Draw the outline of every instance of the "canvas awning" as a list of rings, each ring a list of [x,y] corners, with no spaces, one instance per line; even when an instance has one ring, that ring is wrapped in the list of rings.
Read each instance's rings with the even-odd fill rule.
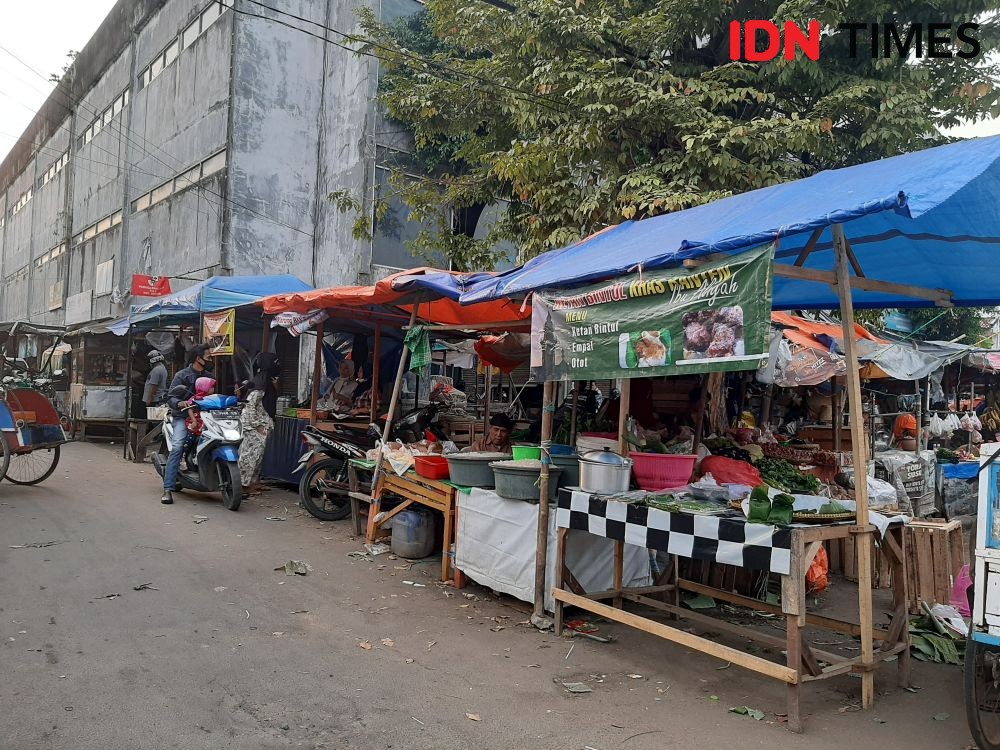
[[[500,326],[509,330],[527,331],[530,327],[531,308],[503,298],[471,306],[461,306],[457,300],[471,285],[493,276],[484,273],[465,274],[429,268],[418,268],[391,275],[371,286],[345,286],[273,295],[259,301],[267,314],[286,312],[306,313],[318,309],[328,310],[333,317],[364,309],[374,315],[399,315],[401,310],[408,315],[419,304],[418,319],[426,323],[475,329],[482,326]]]
[[[573,245],[538,256],[522,266],[476,284],[460,298],[465,305],[506,297],[519,298],[534,290],[550,287],[571,287],[644,269],[663,267],[714,253],[734,254],[771,242],[777,243],[776,263],[795,264],[815,232],[841,223],[861,272],[868,278],[929,289],[950,289],[955,306],[984,306],[1000,304],[1000,264],[995,262],[1000,243],[1000,136],[969,140],[836,170],[734,196],[675,213],[617,225]],[[834,309],[840,304],[830,283],[775,275],[773,309]],[[852,293],[855,308],[872,308],[932,306],[935,301],[883,291],[855,288]],[[803,271],[830,271],[835,265],[831,232],[820,235],[799,268]]]

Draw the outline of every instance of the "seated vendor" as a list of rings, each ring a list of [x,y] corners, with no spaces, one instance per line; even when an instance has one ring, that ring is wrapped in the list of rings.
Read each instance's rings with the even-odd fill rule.
[[[462,452],[488,452],[511,453],[511,435],[514,425],[513,421],[506,414],[494,414],[490,420],[490,429],[486,436],[477,440]]]
[[[339,365],[339,376],[333,380],[329,388],[317,405],[318,409],[342,413],[348,410],[352,405],[358,385],[355,375],[355,363],[350,360],[343,360]]]

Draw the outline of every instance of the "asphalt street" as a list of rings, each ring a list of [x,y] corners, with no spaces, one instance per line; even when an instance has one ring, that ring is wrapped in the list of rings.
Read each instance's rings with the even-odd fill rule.
[[[897,689],[892,667],[879,674],[876,710],[864,713],[857,708],[859,681],[846,676],[806,689],[803,706],[807,734],[793,735],[782,726],[784,688],[739,669],[611,624],[601,623],[601,634],[618,636],[611,644],[537,633],[522,610],[475,585],[460,591],[436,582],[437,559],[413,563],[386,555],[366,559],[346,523],[320,523],[298,508],[295,495],[278,489],[249,500],[234,514],[209,496],[179,495],[174,506],[160,506],[158,479],[150,466],[123,462],[119,446],[69,445],[55,474],[40,487],[26,488],[0,483],[0,748],[12,750],[212,748],[461,749],[636,750],[725,747],[820,750],[880,744],[912,750],[962,750],[969,745],[959,668],[916,663],[913,693]],[[305,577],[274,570],[291,559],[313,566]],[[729,708],[746,705],[765,712],[761,722],[729,712]],[[584,682],[593,692],[574,696],[563,682]]]

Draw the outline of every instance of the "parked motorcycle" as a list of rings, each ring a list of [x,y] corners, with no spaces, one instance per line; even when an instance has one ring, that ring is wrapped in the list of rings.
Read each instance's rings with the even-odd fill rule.
[[[202,433],[186,451],[177,478],[177,489],[204,492],[221,492],[224,506],[231,511],[238,510],[242,501],[242,484],[238,463],[239,456],[238,447],[243,438],[236,398],[231,396],[210,396],[194,403],[201,411],[203,426]],[[159,452],[153,455],[152,460],[157,473],[163,477],[169,452],[174,443],[173,418],[169,413],[163,418],[163,438]]]
[[[350,513],[348,463],[350,459],[364,458],[367,449],[374,447],[381,436],[379,425],[372,423],[366,432],[338,425],[332,430],[322,430],[314,426],[307,427],[302,436],[308,450],[300,458],[296,473],[308,468],[300,481],[299,489],[301,504],[316,518],[326,521],[334,521],[346,518]],[[431,424],[440,407],[435,403],[412,411],[392,423],[389,440],[397,439],[407,443],[415,442],[430,434],[437,439],[444,439],[444,435],[438,426]],[[313,463],[317,454],[324,457]]]

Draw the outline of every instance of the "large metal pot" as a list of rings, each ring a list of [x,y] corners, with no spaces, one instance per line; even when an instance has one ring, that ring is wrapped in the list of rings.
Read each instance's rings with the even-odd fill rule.
[[[601,450],[588,451],[582,454],[579,459],[580,475],[579,479],[581,489],[587,492],[606,494],[624,492],[629,489],[632,461],[612,451],[608,447]]]

